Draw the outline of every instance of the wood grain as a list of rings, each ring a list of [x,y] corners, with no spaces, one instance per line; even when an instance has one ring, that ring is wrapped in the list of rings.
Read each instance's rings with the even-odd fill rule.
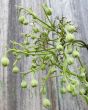
[[[48,5],[53,8],[53,14],[52,18],[53,20],[55,16],[59,16],[61,17],[62,15],[66,17],[70,20],[77,26],[79,27],[78,32],[77,36],[76,34],[77,39],[81,39],[87,42],[88,44],[88,0],[0,0],[0,46],[0,58],[1,58],[6,50],[6,46],[8,43],[8,47],[11,47],[12,46],[9,41],[12,40],[21,41],[20,32],[26,32],[30,31],[29,27],[25,28],[19,25],[18,20],[17,10],[16,7],[17,5],[21,5],[25,7],[32,7],[42,19],[44,18],[43,14],[41,10],[41,4],[45,2],[47,2]],[[12,64],[14,60],[13,56],[11,55],[9,55],[9,56],[11,62],[8,69],[7,68],[3,69],[0,62],[0,80],[1,84],[0,95],[0,110],[47,110],[42,107],[42,97],[40,93],[40,89],[39,85],[38,88],[34,90],[30,87],[31,76],[29,75],[26,79],[29,85],[28,89],[26,90],[22,90],[20,86],[21,80],[21,75],[18,74],[17,76],[12,74]],[[88,110],[88,107],[82,99],[81,97],[75,97],[75,98],[68,94],[63,96],[63,95],[60,94],[60,89],[59,89],[61,85],[59,81],[59,78],[55,78],[57,79],[49,80],[47,84],[48,89],[48,93],[47,94],[52,103],[52,106],[50,110]],[[31,58],[23,58],[22,62],[18,64],[19,67],[21,71],[25,70],[29,68],[31,64]],[[88,66],[88,52],[86,49],[82,49],[80,53],[81,53],[81,56],[84,63]],[[39,81],[40,83],[40,79],[41,75],[47,74],[47,71],[41,74],[39,72],[37,76],[36,74],[36,77]],[[30,21],[30,16],[29,19]]]

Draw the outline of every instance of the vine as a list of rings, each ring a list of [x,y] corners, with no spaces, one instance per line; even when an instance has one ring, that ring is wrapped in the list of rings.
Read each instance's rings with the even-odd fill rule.
[[[88,82],[86,79],[86,75],[87,73],[85,65],[83,63],[80,58],[80,49],[82,48],[86,48],[88,51],[88,44],[87,44],[81,40],[77,40],[75,37],[74,33],[77,33],[77,28],[69,21],[64,17],[60,18],[56,17],[53,21],[52,19],[51,21],[52,9],[50,8],[45,4],[41,6],[44,12],[45,18],[46,21],[42,20],[31,8],[27,9],[20,6],[18,7],[19,9],[19,21],[20,25],[25,26],[29,25],[32,29],[31,29],[30,33],[25,33],[21,34],[23,41],[21,42],[11,41],[13,47],[8,49],[7,52],[1,60],[2,65],[5,67],[7,67],[8,66],[10,62],[7,56],[9,52],[10,53],[15,57],[15,62],[14,60],[12,72],[15,74],[20,73],[22,76],[21,88],[26,88],[29,86],[28,85],[25,78],[26,78],[28,74],[31,74],[32,78],[31,82],[31,86],[34,88],[38,86],[38,82],[34,75],[40,71],[41,73],[47,69],[48,67],[48,71],[45,77],[41,78],[42,82],[41,83],[42,87],[41,88],[41,94],[45,97],[43,100],[43,105],[46,109],[47,108],[51,106],[51,102],[50,101],[46,96],[46,90],[47,92],[46,84],[49,79],[52,78],[60,77],[61,78],[60,82],[64,86],[60,88],[61,93],[63,94],[70,93],[74,96],[76,96],[81,95],[86,101],[88,104]],[[28,71],[24,72],[20,72],[20,70],[17,64],[24,56],[26,57],[30,57],[32,58],[32,62]],[[25,16],[22,15],[24,14],[28,16],[31,16],[31,21],[29,22]],[[77,61],[79,65],[77,66],[76,67],[76,63]],[[58,74],[58,70],[59,68],[59,72]]]

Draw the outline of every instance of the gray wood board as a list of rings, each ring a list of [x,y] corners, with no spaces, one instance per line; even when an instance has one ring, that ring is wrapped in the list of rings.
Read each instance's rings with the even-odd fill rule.
[[[16,7],[16,5],[22,4],[24,7],[32,7],[38,14],[41,18],[43,18],[43,14],[41,10],[41,4],[45,2],[47,2],[49,6],[53,8],[54,12],[53,13],[52,19],[54,19],[55,16],[65,16],[75,24],[79,27],[77,38],[85,41],[88,42],[88,24],[87,26],[88,18],[88,0],[0,0],[0,45],[0,58],[1,58],[6,50],[5,46],[8,45],[10,48],[11,46],[11,45],[9,41],[12,40],[21,41],[20,34],[20,32],[27,31],[29,30],[29,27],[25,28],[21,27],[18,22],[18,17]],[[34,90],[32,90],[30,86],[29,86],[27,90],[22,90],[20,86],[21,81],[21,77],[18,73],[18,75],[13,75],[12,72],[12,64],[14,60],[15,59],[11,56],[13,55],[9,55],[10,61],[11,61],[10,65],[8,69],[6,67],[4,70],[0,63],[0,79],[1,83],[0,98],[0,110],[47,110],[42,107],[42,97],[40,93],[40,89],[39,85],[38,88]],[[48,83],[48,96],[51,100],[52,104],[52,106],[50,110],[88,110],[88,107],[82,99],[83,98],[77,97],[75,97],[75,98],[68,94],[64,96],[61,95],[59,91],[60,85],[58,77],[57,79],[49,80]],[[25,58],[24,57],[22,62],[18,64],[21,70],[22,71],[28,69],[31,63],[31,59]],[[82,60],[83,58],[84,63],[88,64],[88,59],[87,57],[88,53],[86,49],[82,49],[81,54]],[[30,75],[27,77],[27,81],[29,84],[30,85],[31,76]],[[41,74],[39,74],[35,76],[40,81]],[[43,75],[47,73],[47,72],[43,73],[42,74]]]

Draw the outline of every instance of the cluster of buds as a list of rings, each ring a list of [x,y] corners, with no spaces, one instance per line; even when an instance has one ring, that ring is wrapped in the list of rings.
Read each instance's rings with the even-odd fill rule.
[[[11,54],[15,56],[15,60],[14,62],[12,71],[14,74],[21,73],[22,77],[21,87],[23,88],[27,88],[28,86],[27,82],[25,78],[29,73],[32,75],[32,79],[30,83],[33,88],[37,87],[38,86],[38,82],[35,78],[35,73],[41,72],[46,70],[48,67],[48,71],[45,77],[41,78],[41,90],[42,96],[43,94],[45,98],[43,100],[43,105],[45,108],[49,108],[51,105],[50,99],[46,98],[47,89],[46,84],[47,82],[50,78],[61,77],[60,80],[62,85],[64,85],[61,88],[61,93],[63,94],[70,93],[74,96],[80,95],[84,97],[88,103],[88,93],[86,92],[88,87],[88,83],[86,79],[86,73],[85,64],[84,66],[80,58],[80,48],[85,47],[86,45],[83,41],[79,40],[76,40],[74,33],[77,32],[77,28],[69,21],[64,17],[58,19],[57,16],[54,20],[54,21],[50,19],[50,18],[52,14],[52,9],[45,4],[45,5],[41,6],[43,7],[44,14],[45,12],[46,21],[42,20],[32,9],[26,9],[22,7],[18,7],[20,8],[19,20],[18,18],[20,24],[24,26],[24,25],[28,25],[33,29],[29,32],[31,33],[24,33],[20,36],[23,36],[23,40],[24,41],[20,42],[11,41],[12,45],[13,43],[13,48],[8,49],[7,54],[10,52]],[[20,72],[20,70],[17,64],[23,57],[32,57],[32,61],[31,66],[27,72]],[[4,56],[1,61],[1,62],[4,67],[8,66],[10,62],[7,56]],[[30,15],[32,18],[32,20],[28,22],[28,20],[23,15],[23,13],[27,15],[28,16]],[[75,62],[79,62],[79,66],[77,67],[75,66]],[[60,72],[58,74],[58,68]],[[74,70],[70,69],[73,68],[74,68]],[[51,36],[54,35],[53,37]]]

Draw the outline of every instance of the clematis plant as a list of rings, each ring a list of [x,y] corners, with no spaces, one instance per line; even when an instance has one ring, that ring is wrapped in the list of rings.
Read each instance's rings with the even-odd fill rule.
[[[41,78],[41,94],[45,96],[44,100],[43,101],[43,105],[46,109],[47,108],[51,106],[51,104],[48,98],[47,100],[46,93],[47,91],[46,84],[49,79],[52,78],[60,77],[60,81],[62,85],[62,87],[60,89],[61,93],[64,94],[69,93],[75,96],[81,95],[86,101],[88,104],[88,91],[87,93],[88,87],[88,82],[86,78],[87,71],[85,66],[82,62],[80,58],[80,49],[83,48],[87,48],[88,50],[88,45],[84,42],[81,40],[77,40],[74,34],[75,33],[77,33],[77,28],[69,21],[64,17],[60,18],[56,17],[53,21],[51,18],[52,14],[52,9],[45,4],[42,7],[42,8],[44,12],[45,20],[43,18],[43,20],[30,8],[27,9],[20,6],[19,7],[19,17],[18,22],[19,20],[20,25],[25,26],[29,26],[31,30],[29,33],[22,33],[21,35],[23,40],[22,41],[22,42],[11,41],[13,47],[8,49],[7,54],[9,53],[15,56],[15,60],[13,64],[13,67],[12,72],[16,74],[19,73],[21,73],[22,77],[21,87],[23,88],[27,88],[27,84],[28,85],[25,78],[28,74],[31,74],[32,78],[30,85],[34,88],[38,86],[38,82],[36,78],[35,79],[35,74],[39,72],[39,71],[42,72],[46,70],[48,71],[45,77]],[[22,73],[17,65],[17,63],[24,57],[30,57],[32,58],[32,62],[28,71]],[[5,67],[9,65],[9,60],[7,56],[5,56],[1,61],[3,66]],[[24,16],[22,15],[25,14],[26,16],[30,16],[30,21]],[[79,65],[77,66],[75,66],[76,64],[77,61]]]

